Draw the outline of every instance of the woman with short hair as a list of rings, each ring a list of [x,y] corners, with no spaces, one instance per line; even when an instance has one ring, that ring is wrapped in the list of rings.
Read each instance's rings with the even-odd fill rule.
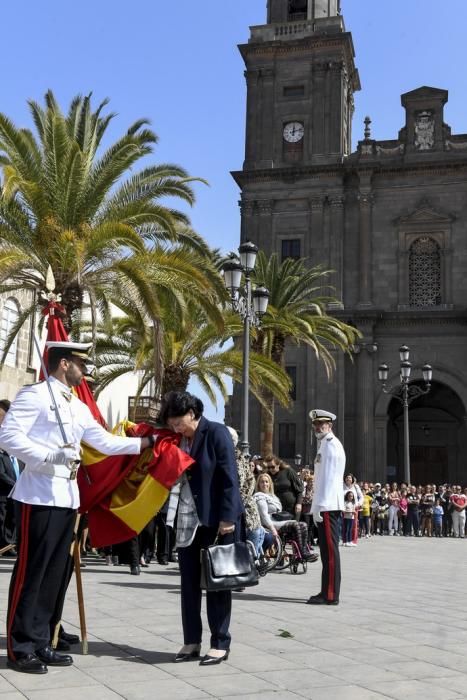
[[[163,397],[159,418],[160,422],[181,436],[180,448],[189,454],[195,460],[193,465],[183,474],[179,483],[172,491],[169,503],[168,524],[172,521],[178,505],[176,532],[176,541],[181,580],[181,602],[184,645],[173,660],[178,663],[200,658],[202,633],[200,576],[201,572],[200,555],[201,549],[212,545],[218,536],[222,536],[222,543],[229,543],[242,538],[241,526],[243,510],[240,493],[234,447],[230,434],[225,425],[207,420],[203,415],[203,404],[199,398],[187,392],[170,392]],[[230,648],[231,591],[210,592],[206,591],[207,614],[211,635],[209,652],[199,661],[201,665],[215,665],[227,660]]]

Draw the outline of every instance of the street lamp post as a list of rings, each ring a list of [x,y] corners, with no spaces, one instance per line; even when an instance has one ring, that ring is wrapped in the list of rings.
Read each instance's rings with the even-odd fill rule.
[[[432,367],[426,363],[422,368],[422,374],[425,385],[423,388],[410,383],[410,378],[412,365],[409,359],[410,350],[408,346],[404,345],[399,348],[400,362],[400,382],[398,386],[390,387],[386,386],[389,370],[389,366],[385,363],[380,365],[378,369],[378,378],[382,385],[383,392],[395,397],[402,403],[403,407],[404,441],[404,479],[407,484],[410,484],[410,447],[409,424],[409,415],[408,411],[410,403],[415,399],[422,395],[426,394],[430,391],[432,376]]]
[[[298,454],[295,455],[294,459],[294,463],[298,471],[300,469],[302,461],[302,455],[298,453]]]
[[[248,241],[239,246],[239,260],[233,259],[225,263],[223,267],[225,285],[231,296],[231,303],[233,310],[239,314],[243,320],[243,328],[242,417],[242,439],[239,446],[243,454],[249,454],[249,370],[250,348],[250,326],[259,326],[262,316],[266,313],[269,297],[269,291],[263,287],[259,287],[252,290],[251,275],[255,266],[258,249],[256,245]]]

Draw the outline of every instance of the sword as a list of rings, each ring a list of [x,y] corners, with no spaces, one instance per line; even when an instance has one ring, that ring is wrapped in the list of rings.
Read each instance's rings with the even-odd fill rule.
[[[64,447],[69,447],[72,445],[68,440],[55,396],[51,386],[50,379],[43,357],[40,350],[40,346],[35,331],[33,334],[34,343],[39,356],[41,367],[48,389],[52,403],[52,407],[56,415],[57,421],[64,444]],[[71,462],[70,479],[75,480],[77,471],[79,464],[79,460]],[[91,481],[87,469],[84,469],[85,477],[90,485]]]

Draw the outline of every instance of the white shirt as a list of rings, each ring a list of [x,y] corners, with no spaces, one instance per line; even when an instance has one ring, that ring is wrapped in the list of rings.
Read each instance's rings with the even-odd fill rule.
[[[333,433],[328,433],[318,442],[318,450],[314,464],[314,489],[312,507],[312,512],[318,513],[324,511],[340,511],[344,510],[344,497],[342,485],[344,475],[346,458],[344,449],[341,443]]]
[[[0,447],[24,462],[25,467],[10,495],[13,499],[30,504],[55,506],[75,509],[79,507],[79,493],[76,479],[72,480],[65,478],[45,474],[37,471],[44,463],[48,454],[63,448],[64,443],[46,381],[22,388],[12,404],[0,428]],[[79,447],[81,440],[106,455],[137,454],[141,451],[141,439],[115,436],[106,431],[93,417],[88,407],[73,394],[69,388],[54,377],[50,377],[50,384],[56,400],[68,443]]]

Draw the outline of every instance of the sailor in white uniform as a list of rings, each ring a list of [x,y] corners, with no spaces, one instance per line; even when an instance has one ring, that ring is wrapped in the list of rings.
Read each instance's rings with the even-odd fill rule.
[[[87,353],[91,344],[65,342],[52,342],[48,344],[49,383],[45,381],[21,389],[12,404],[0,429],[0,447],[24,462],[25,466],[10,495],[17,503],[18,555],[10,584],[7,624],[7,640],[8,666],[18,671],[29,673],[47,673],[47,665],[66,666],[72,664],[72,656],[59,654],[50,647],[50,626],[66,567],[79,500],[76,472],[79,465],[81,440],[107,455],[138,454],[153,443],[151,438],[130,438],[114,436],[99,425],[86,405],[72,393],[72,388],[79,385],[86,371]],[[53,392],[66,437],[65,445],[50,392]]]
[[[322,577],[320,593],[309,598],[307,604],[319,604],[338,605],[339,599],[341,576],[339,546],[339,532],[341,513],[344,507],[344,503],[342,483],[344,475],[346,458],[343,446],[336,436],[332,433],[333,422],[336,418],[335,414],[319,409],[314,409],[310,414],[314,434],[318,442],[318,448],[314,464],[314,491],[311,511],[318,530],[318,536],[322,565]]]

